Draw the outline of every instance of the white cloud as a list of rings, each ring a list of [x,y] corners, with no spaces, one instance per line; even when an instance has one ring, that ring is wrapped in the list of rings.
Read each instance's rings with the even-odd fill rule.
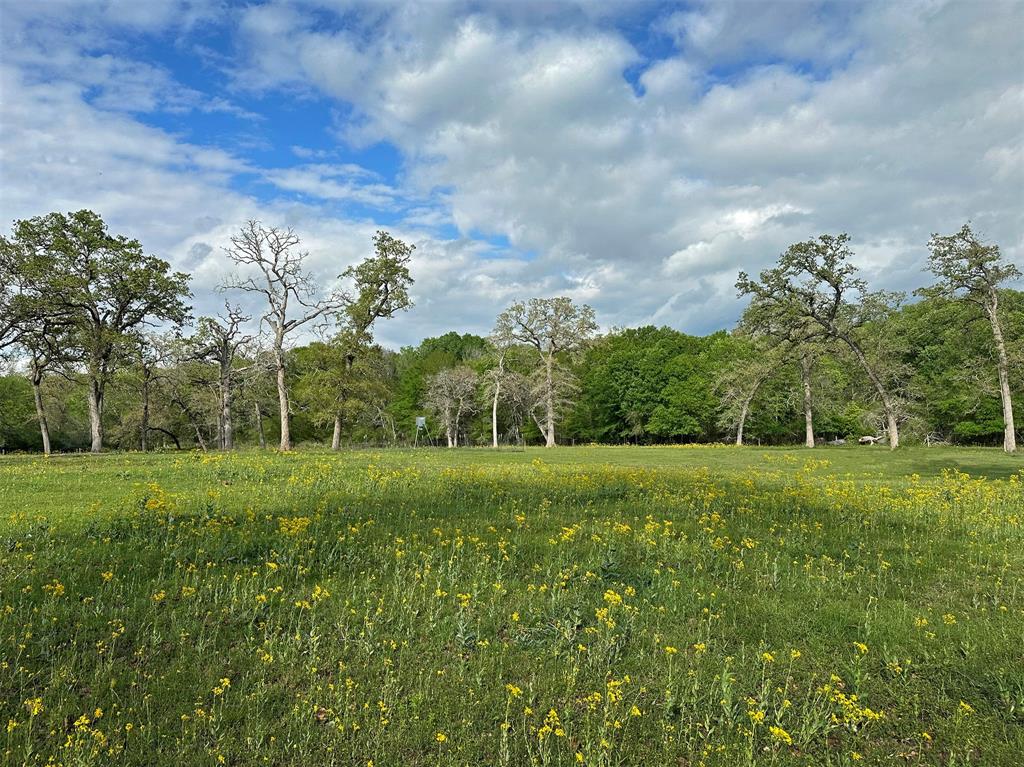
[[[927,237],[972,219],[1015,260],[1024,261],[1024,61],[1018,30],[1024,26],[1024,6],[1018,3],[707,3],[655,19],[652,29],[676,45],[672,52],[651,60],[615,26],[639,5],[595,3],[545,5],[442,3],[408,5],[297,0],[251,6],[222,17],[219,5],[167,4],[112,20],[119,9],[100,2],[81,29],[164,30],[187,36],[189,27],[228,20],[234,53],[213,57],[230,72],[237,94],[287,100],[319,93],[346,106],[340,139],[364,147],[383,140],[398,147],[406,164],[393,185],[337,162],[328,152],[295,146],[299,165],[261,168],[243,154],[199,146],[141,124],[125,111],[235,109],[235,100],[182,89],[163,69],[124,54],[83,53],[82,32],[65,28],[52,11],[5,54],[3,172],[19,182],[5,185],[0,202],[7,218],[85,204],[196,270],[203,285],[213,284],[222,266],[218,248],[241,217],[259,215],[300,227],[325,280],[364,253],[377,222],[337,215],[347,201],[403,216],[392,229],[420,244],[415,263],[417,310],[386,326],[385,338],[406,342],[449,329],[486,331],[500,307],[520,297],[566,293],[594,303],[605,325],[663,322],[695,332],[730,324],[739,310],[732,285],[738,270],[757,271],[790,243],[828,231],[850,231],[866,272],[879,286],[909,288],[921,283]],[[277,187],[280,199],[260,203],[232,189],[238,173],[254,174]],[[28,61],[47,52],[55,56],[46,81],[25,76]],[[510,254],[474,238],[480,233],[506,237],[516,251]],[[461,235],[448,241],[437,234],[453,223]],[[180,25],[168,8],[191,15]]]
[[[358,138],[392,140],[410,157],[410,179],[424,188],[444,187],[459,229],[505,234],[514,245],[540,254],[529,269],[546,273],[549,284],[566,289],[582,276],[610,267],[633,276],[619,285],[609,280],[593,298],[601,310],[639,320],[665,305],[665,286],[651,285],[651,295],[635,295],[652,267],[692,281],[711,276],[717,300],[736,309],[728,275],[767,264],[789,242],[829,230],[848,230],[873,253],[869,265],[885,280],[876,259],[923,262],[923,245],[932,229],[953,228],[968,217],[985,222],[1014,258],[1022,226],[1020,55],[1011,32],[1022,19],[1021,5],[977,6],[932,2],[913,6],[717,3],[661,22],[681,45],[675,56],[646,64],[640,75],[641,95],[636,95],[622,73],[640,57],[624,39],[604,28],[500,26],[496,15],[461,17],[444,5],[434,15],[452,14],[451,25],[425,24],[433,36],[415,36],[412,28],[424,15],[394,14],[373,39],[305,29],[291,37],[275,26],[276,45],[263,38],[252,65],[267,74],[263,57],[290,46],[308,51],[298,80],[356,104],[362,115]],[[736,67],[744,57],[776,62],[755,68]],[[737,73],[723,80],[715,68],[727,65]],[[348,67],[319,65],[335,56]],[[369,78],[353,88],[352,71]],[[409,35],[417,44],[403,48],[397,41]]]
[[[346,165],[309,164],[285,168],[268,170],[263,174],[266,179],[281,189],[301,193],[315,199],[356,202],[380,208],[389,208],[394,206],[401,192],[385,184],[366,179],[374,175],[360,166]]]

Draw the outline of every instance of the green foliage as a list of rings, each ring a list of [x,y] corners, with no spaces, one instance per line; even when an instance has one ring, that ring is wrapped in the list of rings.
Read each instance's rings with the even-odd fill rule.
[[[415,246],[407,244],[384,231],[377,231],[373,238],[375,255],[344,271],[342,277],[354,280],[357,294],[345,306],[345,317],[357,342],[365,343],[376,320],[393,317],[397,312],[407,310],[413,306],[409,291],[413,281],[408,268]]]
[[[690,336],[666,327],[646,327],[616,331],[600,339],[586,350],[579,365],[580,392],[577,405],[566,426],[570,434],[581,440],[642,443],[711,440],[718,434],[715,422],[718,406],[716,382],[736,343],[728,334],[721,332],[702,338]]]
[[[59,451],[84,447],[87,401],[111,425],[109,443],[118,448],[136,448],[143,429],[143,381],[150,391],[148,417],[155,445],[217,446],[227,401],[233,430],[242,445],[279,433],[273,365],[284,369],[297,441],[326,441],[338,416],[346,442],[410,443],[427,404],[427,382],[441,371],[466,366],[478,375],[474,403],[459,428],[468,444],[488,441],[499,357],[508,382],[498,406],[498,432],[514,439],[553,441],[554,421],[568,441],[647,444],[733,440],[742,414],[746,438],[766,445],[800,441],[804,431],[802,360],[808,361],[814,429],[819,438],[856,437],[896,423],[910,438],[994,445],[1003,427],[997,369],[1013,395],[1024,389],[1024,293],[1000,286],[1020,273],[969,228],[929,242],[938,285],[919,292],[923,300],[902,306],[897,294],[869,291],[851,261],[850,237],[826,235],[791,246],[757,281],[741,273],[737,287],[752,298],[735,332],[693,337],[664,326],[617,330],[597,338],[593,309],[563,297],[516,302],[498,317],[492,338],[451,332],[394,353],[372,345],[373,322],[412,307],[412,247],[382,231],[373,236],[374,254],[341,274],[349,289],[337,286],[321,301],[294,232],[249,222],[232,241],[231,259],[264,270],[267,285],[239,275],[229,285],[270,297],[264,320],[285,333],[272,339],[273,349],[260,353],[246,327],[250,318],[231,306],[225,319],[200,318],[175,353],[144,363],[137,350],[145,325],[165,320],[178,335],[187,316],[187,277],[145,252],[137,241],[110,234],[101,218],[88,210],[17,221],[12,236],[0,238],[0,346],[17,365],[6,380],[1,418],[6,449],[36,445],[31,391],[19,378],[30,365],[41,385],[53,443]],[[340,321],[334,338],[285,349],[285,335],[324,316]],[[1000,321],[1006,354],[994,354],[992,316]],[[92,417],[92,448],[104,436]],[[441,434],[439,419],[429,419],[433,436]]]
[[[18,375],[0,376],[0,451],[24,451],[41,449],[41,437],[35,418],[31,385],[25,377]]]
[[[1003,261],[999,246],[983,242],[968,223],[952,235],[945,236],[934,234],[929,242],[929,268],[938,279],[938,283],[930,289],[923,289],[923,293],[951,297],[960,297],[982,306],[991,301],[994,293],[1006,283],[1021,277],[1021,271],[1015,264]]]
[[[464,364],[470,364],[483,358],[489,351],[487,340],[475,334],[450,332],[439,337],[427,338],[417,347],[405,347],[399,353],[395,361],[395,393],[389,407],[399,432],[410,439],[414,433],[416,416],[425,414],[426,395],[429,378],[442,370]]]
[[[971,303],[935,296],[904,307],[888,324],[889,333],[902,336],[906,368],[912,371],[907,388],[912,394],[912,410],[927,430],[962,444],[995,444],[1002,440],[1003,425],[990,326],[986,318]],[[1003,290],[1000,294],[1008,339],[1021,339],[1024,331],[1024,292]],[[1010,382],[1012,391],[1017,397],[1024,396],[1024,370],[1019,342],[1009,345],[1012,362]]]

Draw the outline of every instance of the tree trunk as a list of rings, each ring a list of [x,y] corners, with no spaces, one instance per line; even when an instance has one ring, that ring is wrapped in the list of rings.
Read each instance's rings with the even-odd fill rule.
[[[753,394],[743,401],[737,427],[735,445],[739,446],[743,446],[743,438],[745,423],[747,416],[750,402],[753,398]]]
[[[492,402],[492,412],[491,416],[492,434],[492,448],[498,448],[498,423],[497,419],[500,388],[500,376],[495,382],[494,396]]]
[[[263,426],[262,413],[258,401],[254,402],[255,408],[255,423],[257,430],[259,448],[266,449],[266,440]]]
[[[852,350],[874,386],[882,403],[887,422],[887,432],[890,450],[895,450],[899,445],[898,424],[894,405],[881,380],[877,375],[858,344],[851,339],[844,336],[843,340]]]
[[[51,447],[49,429],[41,389],[42,375],[42,371],[37,368],[33,364],[32,377],[32,383],[34,399],[37,417],[41,434],[44,454],[51,455]]]
[[[801,367],[803,390],[803,402],[805,421],[805,446],[809,448],[814,448],[815,442],[813,424],[812,397],[811,382],[812,362],[809,355],[801,355]]]
[[[90,421],[91,443],[91,453],[98,453],[102,451],[103,435],[103,428],[102,421],[104,392],[102,382],[92,375],[89,382],[88,401]]]
[[[555,397],[553,375],[553,355],[549,354],[546,360],[546,395],[545,430],[546,448],[556,447],[555,436]]]
[[[738,446],[742,446],[744,433],[745,423],[749,413],[750,406],[760,387],[767,378],[766,374],[755,379],[752,387],[742,402],[740,415],[737,426],[737,433],[735,443]]]
[[[149,393],[149,379],[147,373],[143,370],[142,397],[142,412],[140,428],[140,447],[142,452],[147,452],[148,448],[149,414],[150,416]]]
[[[1016,452],[1016,443],[1015,426],[1009,380],[1009,368],[1008,357],[998,315],[998,296],[993,289],[986,307],[992,327],[997,353],[997,367],[1004,425],[1004,438],[1003,449],[1008,453]]]
[[[279,400],[281,432],[279,450],[284,451],[291,450],[289,401],[286,380],[283,351],[279,349],[276,356],[277,370],[276,378]]]
[[[221,363],[220,388],[221,419],[222,427],[222,447],[227,450],[233,449],[233,428],[231,412],[231,385],[230,368]]]
[[[202,431],[198,423],[192,418],[192,423],[195,433],[197,442],[203,452],[207,452],[207,445],[205,440],[202,434]]]
[[[459,407],[456,411],[453,432],[453,442],[455,447],[458,447],[459,437],[459,433],[461,422],[462,406],[461,403]]]
[[[207,444],[202,432],[202,421],[184,399],[179,395],[171,400],[173,404],[177,405],[190,421],[194,431],[197,443],[205,453],[208,449]]]
[[[340,414],[336,414],[334,419],[332,441],[332,450],[336,451],[340,449],[342,421]]]
[[[491,426],[492,424],[492,448],[498,448],[498,407],[501,387],[501,383],[504,373],[504,362],[506,351],[502,349],[498,359],[497,371],[494,380],[494,391],[492,403]]]

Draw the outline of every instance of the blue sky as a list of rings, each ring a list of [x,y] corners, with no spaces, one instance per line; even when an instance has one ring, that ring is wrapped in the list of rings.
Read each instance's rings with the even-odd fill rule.
[[[379,340],[396,346],[449,330],[486,332],[502,307],[530,296],[565,295],[593,304],[604,327],[656,323],[700,334],[733,324],[741,308],[732,286],[738,271],[764,268],[790,243],[825,232],[849,231],[865,275],[878,287],[912,289],[922,283],[927,236],[970,220],[1018,263],[1024,254],[1024,3],[921,0],[902,2],[568,2],[351,2],[347,0],[274,0],[234,3],[217,0],[0,0],[0,213],[6,221],[59,209],[92,208],[157,254],[192,273],[197,312],[212,313],[224,298],[213,289],[230,270],[220,248],[248,216],[297,229],[310,253],[309,264],[324,285],[369,251],[370,236],[379,227],[415,243],[416,309],[378,328]]]

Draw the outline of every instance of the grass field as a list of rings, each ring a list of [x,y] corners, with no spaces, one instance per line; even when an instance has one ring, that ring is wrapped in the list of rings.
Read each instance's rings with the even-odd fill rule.
[[[850,448],[818,449],[700,448],[564,448],[521,452],[459,451],[328,452],[0,457],[0,722],[6,721],[4,763],[82,765],[446,765],[1021,764],[1024,737],[1024,461],[988,450]]]

